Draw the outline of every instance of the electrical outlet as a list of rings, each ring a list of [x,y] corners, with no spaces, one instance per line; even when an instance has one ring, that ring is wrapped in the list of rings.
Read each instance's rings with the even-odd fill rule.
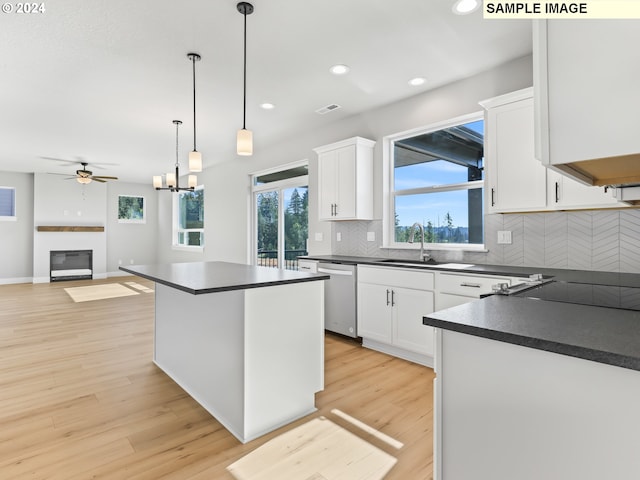
[[[336,241],[340,242],[342,239],[342,237],[341,232],[337,232],[336,235]]]
[[[122,261],[120,258],[118,261],[118,265],[121,266],[122,265]]]
[[[318,232],[314,234],[315,241],[319,242],[323,241],[323,234],[322,232]]]
[[[130,264],[133,265],[134,264],[134,260],[132,259],[130,259]]]
[[[370,232],[372,231],[368,232],[367,233],[367,241],[373,242],[374,240],[375,242],[375,232]]]
[[[510,231],[498,231],[497,234],[498,234],[497,243],[500,244],[512,244],[512,232]]]

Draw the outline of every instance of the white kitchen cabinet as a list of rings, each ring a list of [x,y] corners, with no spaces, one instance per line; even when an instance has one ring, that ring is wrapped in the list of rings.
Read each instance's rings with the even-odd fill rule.
[[[343,141],[313,149],[318,155],[318,165],[319,179],[318,184],[319,220],[373,220],[373,148],[376,142],[359,137],[354,137]]]
[[[610,192],[605,192],[604,187],[589,186],[579,182],[565,175],[555,172],[552,170],[548,170],[548,204],[555,209],[603,208],[619,207],[623,206],[612,196]]]
[[[485,163],[488,177],[487,202],[489,213],[513,212],[543,210],[547,205],[547,170],[534,156],[534,121],[533,88],[528,88],[485,101],[479,103],[485,108]]]
[[[481,295],[491,293],[494,285],[501,283],[506,283],[510,286],[514,284],[522,283],[525,279],[490,275],[483,275],[461,274],[445,272],[438,272],[435,279],[436,297],[435,306],[436,310],[441,310],[463,304],[480,298]]]
[[[621,175],[636,182],[637,167],[629,170],[629,166],[640,161],[640,137],[637,126],[638,108],[640,104],[640,91],[637,80],[640,76],[640,63],[629,56],[629,46],[640,44],[640,28],[637,20],[582,20],[578,21],[554,20],[536,20],[533,27],[536,157],[543,163],[588,184],[629,183],[620,178],[615,182],[609,181]],[[606,159],[600,163],[594,159]]]
[[[412,361],[431,366],[433,355],[433,328],[423,325],[422,320],[423,316],[434,311],[434,273],[414,270],[384,267],[358,266],[358,333],[363,339],[363,346],[388,353]]]

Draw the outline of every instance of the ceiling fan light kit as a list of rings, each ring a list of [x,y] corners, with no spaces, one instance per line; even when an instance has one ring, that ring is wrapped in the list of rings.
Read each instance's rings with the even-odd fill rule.
[[[237,137],[237,154],[241,156],[249,156],[253,154],[253,138],[252,131],[246,129],[246,81],[247,49],[246,20],[247,16],[254,12],[253,4],[246,2],[239,2],[237,5],[237,10],[244,16],[244,60],[243,77],[244,81],[243,86],[243,125],[242,129],[238,130]]]

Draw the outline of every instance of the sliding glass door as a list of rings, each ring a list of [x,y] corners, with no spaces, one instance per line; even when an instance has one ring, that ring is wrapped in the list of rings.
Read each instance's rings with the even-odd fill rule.
[[[254,250],[253,261],[255,265],[292,270],[298,270],[297,258],[307,254],[306,248],[308,236],[308,180],[306,164],[279,170],[253,175],[253,216],[254,220],[253,239]]]

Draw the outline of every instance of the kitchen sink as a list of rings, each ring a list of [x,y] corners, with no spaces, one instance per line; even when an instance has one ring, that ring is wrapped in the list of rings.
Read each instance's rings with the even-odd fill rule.
[[[385,260],[381,260],[380,263],[388,264],[392,265],[405,266],[425,268],[430,269],[435,268],[462,270],[475,266],[471,264],[453,263],[434,263],[403,260],[391,259],[387,259]]]

